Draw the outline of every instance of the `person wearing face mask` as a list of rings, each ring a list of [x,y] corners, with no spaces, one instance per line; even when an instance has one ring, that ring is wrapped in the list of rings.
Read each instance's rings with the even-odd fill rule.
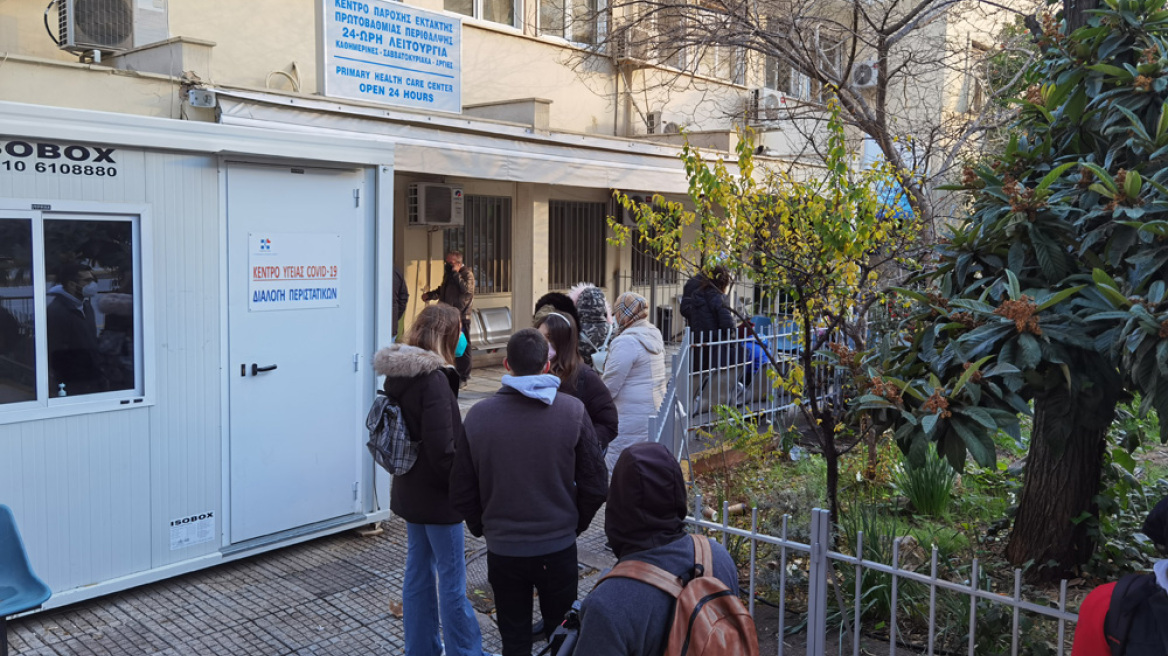
[[[64,264],[56,271],[57,284],[48,289],[47,322],[48,358],[50,373],[50,393],[57,396],[72,396],[106,391],[108,387],[106,377],[100,364],[95,314],[92,303],[97,294],[97,279],[91,268],[73,261]]]

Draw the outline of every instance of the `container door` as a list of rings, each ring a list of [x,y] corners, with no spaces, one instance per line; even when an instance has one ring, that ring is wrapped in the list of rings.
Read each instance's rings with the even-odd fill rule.
[[[371,299],[367,276],[370,260],[363,245],[363,173],[356,171],[229,164],[227,176],[229,335],[229,425],[230,543],[237,543],[355,513],[364,429],[358,366],[363,349],[360,322]]]

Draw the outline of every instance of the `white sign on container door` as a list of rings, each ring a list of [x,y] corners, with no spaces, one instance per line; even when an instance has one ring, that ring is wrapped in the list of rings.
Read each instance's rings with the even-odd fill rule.
[[[249,311],[263,311],[339,307],[339,296],[341,264],[341,236],[337,234],[303,233],[249,233],[249,268]]]

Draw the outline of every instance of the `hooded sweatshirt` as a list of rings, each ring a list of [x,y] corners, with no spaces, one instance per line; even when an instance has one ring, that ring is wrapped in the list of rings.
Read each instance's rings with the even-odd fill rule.
[[[408,472],[393,477],[390,504],[391,510],[408,522],[419,524],[458,524],[463,518],[450,504],[449,483],[456,435],[461,431],[462,423],[457,401],[458,377],[456,371],[438,353],[403,344],[394,344],[379,351],[374,357],[374,369],[378,374],[386,376],[382,391],[400,404],[410,440],[422,441],[417,461]]]
[[[450,480],[452,504],[464,515],[471,534],[485,537],[489,552],[502,556],[527,557],[544,555],[567,549],[588,526],[607,495],[607,478],[594,430],[582,402],[568,395],[553,393],[559,382],[553,375],[507,377],[506,383],[495,395],[476,404],[468,413],[456,446],[455,461]]]
[[[614,467],[605,517],[605,532],[620,561],[635,560],[653,564],[689,582],[694,564],[693,542],[684,530],[684,519],[687,513],[684,481],[680,467],[667,448],[658,444],[636,444],[626,449]],[[658,656],[664,652],[676,604],[670,595],[650,585],[631,579],[615,578],[602,581],[582,603],[581,624],[576,653],[616,656]],[[737,572],[732,558],[720,544],[711,540],[715,576],[737,595]]]

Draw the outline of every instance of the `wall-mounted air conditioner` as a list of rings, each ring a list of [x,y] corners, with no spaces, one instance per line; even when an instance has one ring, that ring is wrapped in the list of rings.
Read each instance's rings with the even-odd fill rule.
[[[114,53],[169,39],[167,0],[57,0],[58,12],[58,45],[61,49],[80,54],[96,51],[106,53]]]
[[[868,60],[858,63],[852,70],[850,83],[853,88],[860,89],[872,88],[876,86],[878,82],[879,65],[877,60]]]
[[[465,201],[462,187],[452,185],[432,183],[415,183],[408,186],[408,224],[419,226],[456,226],[464,224],[464,211]]]
[[[634,209],[628,208],[621,204],[614,201],[615,205],[613,213],[613,216],[619,218],[621,225],[629,227],[637,227],[637,216]],[[653,198],[651,194],[645,194],[637,193],[635,194],[627,194],[629,199],[636,205],[647,205],[653,203]]]
[[[747,118],[748,122],[755,123],[761,123],[779,120],[782,116],[782,111],[786,104],[786,96],[780,91],[767,88],[754,88],[748,97]]]

